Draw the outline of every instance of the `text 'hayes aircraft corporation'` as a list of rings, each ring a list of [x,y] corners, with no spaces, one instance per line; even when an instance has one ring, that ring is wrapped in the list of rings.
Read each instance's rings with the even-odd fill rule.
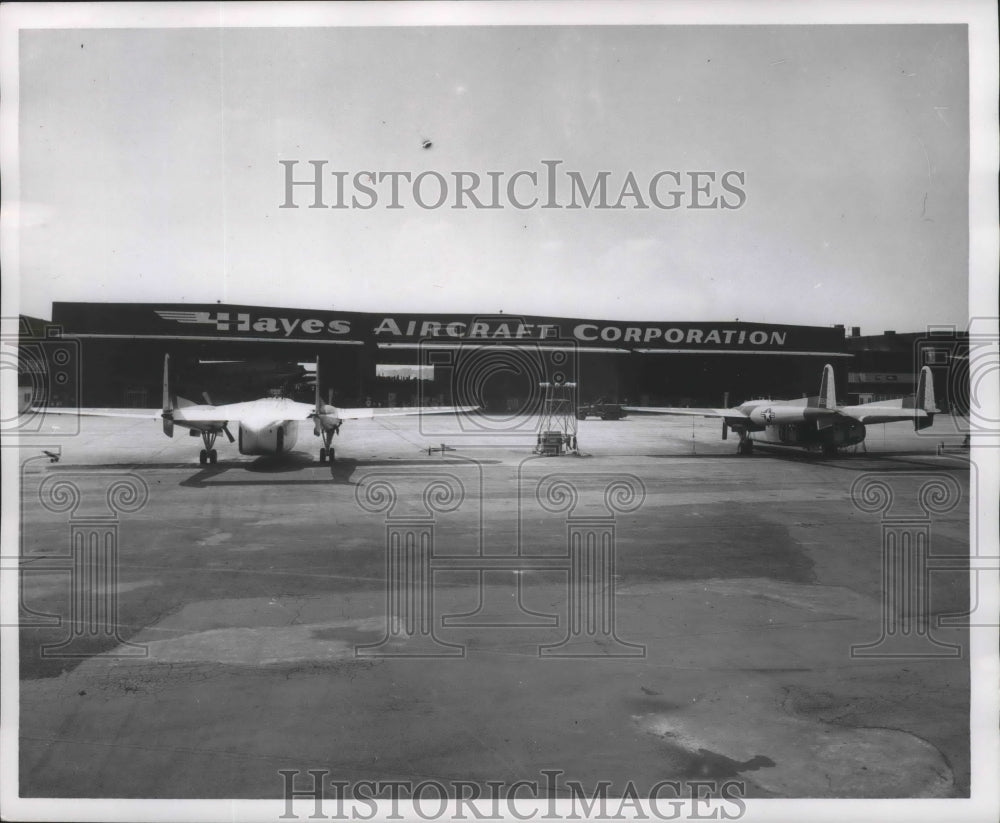
[[[694,344],[773,346],[781,347],[786,344],[787,332],[774,329],[737,329],[699,326],[684,328],[662,324],[627,325],[575,322],[569,330],[572,339],[582,342],[604,342]],[[562,338],[565,333],[559,323],[531,323],[520,320],[507,320],[495,317],[466,320],[397,319],[393,317],[384,317],[370,329],[377,340],[446,338],[473,340],[550,340]],[[184,324],[206,324],[224,332],[251,332],[279,337],[346,336],[352,334],[352,320],[343,318],[289,317],[255,316],[248,312],[156,311],[161,318]]]

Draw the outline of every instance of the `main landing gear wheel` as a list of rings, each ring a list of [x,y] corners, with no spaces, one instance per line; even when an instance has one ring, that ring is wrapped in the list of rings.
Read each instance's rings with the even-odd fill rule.
[[[739,455],[747,456],[753,454],[753,441],[746,439],[739,442],[737,451]]]
[[[217,432],[208,430],[203,430],[201,434],[205,447],[200,451],[199,458],[200,465],[212,464],[213,465],[217,463],[217,452],[213,447],[217,436]]]
[[[331,444],[333,437],[339,433],[339,424],[319,431],[319,422],[317,422],[317,433],[322,435],[323,445],[319,452],[319,462],[323,464],[328,462],[332,464],[335,458],[335,451]]]
[[[327,450],[327,458],[330,465],[331,475],[335,476],[336,472],[335,463],[335,450],[331,448]]]
[[[838,453],[838,448],[834,445],[824,445],[822,448],[822,453],[824,457],[835,457]]]

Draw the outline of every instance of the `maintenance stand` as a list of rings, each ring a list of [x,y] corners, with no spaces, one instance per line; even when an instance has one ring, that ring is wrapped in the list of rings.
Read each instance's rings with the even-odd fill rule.
[[[542,391],[542,407],[539,424],[538,437],[534,453],[544,456],[558,456],[564,453],[579,454],[577,439],[577,410],[576,406],[577,384],[573,382],[543,382],[539,384]]]

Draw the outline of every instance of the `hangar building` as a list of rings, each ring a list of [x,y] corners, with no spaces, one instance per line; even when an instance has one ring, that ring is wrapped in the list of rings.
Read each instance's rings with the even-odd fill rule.
[[[326,401],[340,406],[438,404],[482,405],[490,411],[531,412],[539,396],[538,383],[551,380],[577,382],[579,402],[599,400],[646,405],[719,405],[759,397],[795,397],[817,394],[823,364],[834,364],[839,385],[846,386],[850,353],[843,326],[821,327],[739,322],[633,321],[518,315],[371,313],[217,304],[81,303],[56,302],[43,332],[35,325],[30,333],[46,340],[44,348],[58,344],[73,362],[63,369],[67,382],[49,385],[50,402],[62,405],[159,407],[164,354],[171,354],[173,385],[178,394],[201,402],[206,394],[217,404],[274,394],[311,395],[311,376],[298,364],[319,361],[320,392]]]

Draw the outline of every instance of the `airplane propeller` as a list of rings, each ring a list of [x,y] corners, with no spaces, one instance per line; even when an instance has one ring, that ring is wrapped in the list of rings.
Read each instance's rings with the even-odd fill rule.
[[[318,437],[327,433],[338,434],[342,422],[336,413],[336,408],[322,404],[320,390],[319,367],[319,358],[317,355],[316,363],[314,393],[315,407],[310,416],[314,421],[314,434]],[[328,438],[324,442],[329,443]]]
[[[173,437],[174,424],[172,411],[175,406],[175,398],[170,390],[169,379],[169,367],[170,355],[165,353],[164,358],[162,389],[163,408],[162,417],[162,425],[164,434],[169,437]]]

